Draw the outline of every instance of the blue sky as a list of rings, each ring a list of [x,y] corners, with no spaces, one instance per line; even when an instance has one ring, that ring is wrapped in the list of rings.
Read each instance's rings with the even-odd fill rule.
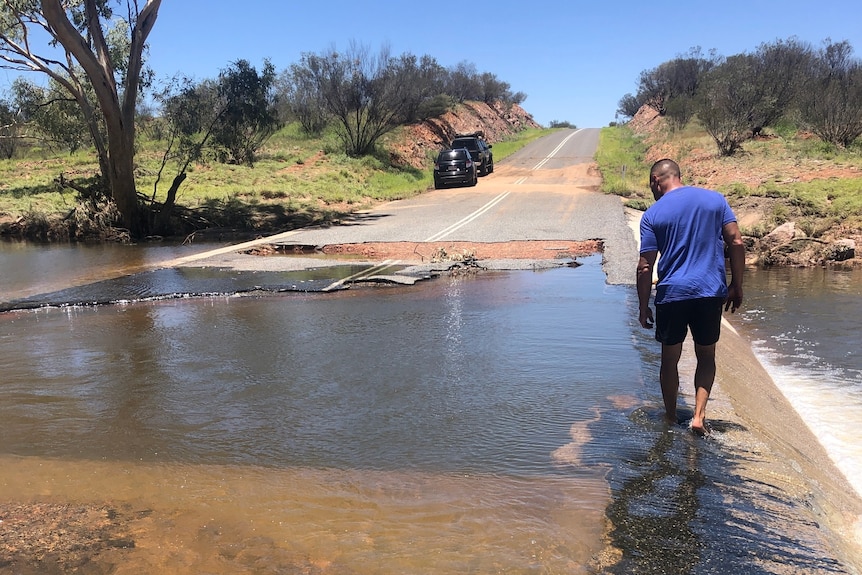
[[[181,73],[199,80],[218,76],[219,71],[238,59],[246,59],[258,68],[268,57],[279,71],[298,61],[304,52],[319,53],[333,47],[344,50],[353,40],[376,51],[387,44],[394,56],[409,52],[419,56],[428,54],[447,67],[466,61],[510,84],[513,92],[527,93],[523,106],[544,126],[554,120],[570,121],[580,127],[602,127],[614,120],[619,99],[628,92],[636,92],[639,73],[699,46],[706,52],[712,49],[725,56],[753,50],[761,43],[795,36],[818,47],[824,39],[849,40],[856,56],[862,58],[862,4],[859,0],[828,0],[821,2],[746,0],[711,2],[538,0],[533,2],[502,0],[441,2],[334,0],[297,2],[289,0],[249,0],[240,3],[223,0],[163,0],[157,21],[150,38],[150,65],[161,79]]]

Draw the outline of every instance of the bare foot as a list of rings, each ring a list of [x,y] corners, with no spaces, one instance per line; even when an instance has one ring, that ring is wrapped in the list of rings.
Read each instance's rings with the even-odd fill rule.
[[[700,437],[704,437],[710,435],[710,429],[705,420],[700,420],[692,419],[689,425],[689,427],[694,434]]]

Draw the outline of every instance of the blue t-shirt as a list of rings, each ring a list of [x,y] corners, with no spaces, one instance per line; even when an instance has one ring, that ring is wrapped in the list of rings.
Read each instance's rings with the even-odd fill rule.
[[[727,296],[727,289],[722,229],[725,224],[736,221],[736,217],[723,195],[711,190],[688,186],[669,191],[644,212],[640,225],[641,246],[640,252],[658,251],[660,255],[658,262],[658,282],[656,286],[655,305],[690,299]]]

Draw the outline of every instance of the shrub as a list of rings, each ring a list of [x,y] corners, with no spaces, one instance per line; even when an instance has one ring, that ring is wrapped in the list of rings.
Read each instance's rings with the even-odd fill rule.
[[[788,211],[787,207],[782,204],[775,204],[773,207],[771,217],[771,222],[775,228],[776,227],[788,221]]]
[[[452,109],[455,104],[454,99],[445,94],[439,94],[421,103],[418,108],[418,115],[419,119],[424,120],[441,116]]]
[[[633,200],[629,200],[624,203],[626,207],[641,211],[645,211],[649,207],[650,203],[645,200],[641,199],[637,199]]]
[[[735,182],[730,184],[716,187],[716,190],[723,194],[725,197],[732,198],[739,198],[748,196],[752,194],[751,190],[744,184],[740,182]],[[704,185],[699,183],[698,183],[695,185]]]

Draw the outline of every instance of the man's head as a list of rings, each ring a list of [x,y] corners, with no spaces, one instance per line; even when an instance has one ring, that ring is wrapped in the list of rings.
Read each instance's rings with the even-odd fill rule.
[[[681,186],[681,175],[679,166],[675,161],[668,159],[661,159],[652,166],[650,173],[650,187],[656,200],[660,198],[666,193],[676,188]]]

